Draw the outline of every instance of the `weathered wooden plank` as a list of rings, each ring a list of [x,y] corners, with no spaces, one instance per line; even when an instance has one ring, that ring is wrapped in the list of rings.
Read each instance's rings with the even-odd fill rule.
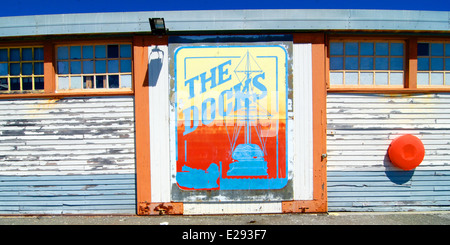
[[[136,206],[135,195],[135,179],[134,174],[114,175],[74,175],[34,176],[0,176],[0,213],[5,214],[33,214],[72,213],[72,211],[79,213],[113,213],[134,214]]]
[[[10,214],[111,213],[120,213],[135,214],[135,199],[134,116],[134,99],[130,97],[98,97],[68,98],[56,100],[50,99],[13,99],[0,101],[0,175],[0,214]]]
[[[0,104],[7,107],[0,115],[0,171],[5,174],[17,175],[38,174],[58,174],[63,175],[73,173],[79,174],[84,171],[88,173],[113,173],[117,169],[121,174],[125,168],[131,173],[134,169],[134,102],[132,97],[104,97],[102,98],[72,98],[56,100],[37,99],[19,100],[3,100]],[[74,161],[81,161],[80,163],[74,165]]]
[[[327,120],[328,125],[327,136],[327,184],[329,207],[329,211],[387,211],[410,210],[448,210],[450,197],[448,186],[450,185],[450,157],[450,136],[448,132],[450,124],[450,94],[413,94],[391,95],[359,94],[327,94]],[[421,139],[424,144],[426,153],[424,160],[414,171],[405,172],[392,165],[387,154],[390,143],[397,137],[408,133],[415,135]]]

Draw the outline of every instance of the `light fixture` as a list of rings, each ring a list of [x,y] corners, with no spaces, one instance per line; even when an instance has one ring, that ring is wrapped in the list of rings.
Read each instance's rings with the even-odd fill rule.
[[[149,21],[152,33],[155,34],[162,35],[166,33],[169,30],[165,28],[165,23],[164,18],[149,18]]]

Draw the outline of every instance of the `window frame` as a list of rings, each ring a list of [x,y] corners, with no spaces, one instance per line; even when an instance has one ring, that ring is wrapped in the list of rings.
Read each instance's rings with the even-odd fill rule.
[[[44,69],[45,55],[45,50],[44,46],[40,43],[34,43],[32,44],[20,44],[10,45],[6,44],[0,46],[0,49],[7,50],[8,59],[5,61],[0,61],[1,64],[7,64],[7,75],[0,75],[0,79],[7,79],[8,90],[0,90],[0,96],[10,94],[14,95],[23,94],[34,94],[43,93],[45,88],[45,73]],[[19,49],[20,55],[20,59],[16,61],[12,61],[10,58],[10,54],[12,49]],[[29,60],[23,60],[23,49],[32,49],[32,58]],[[11,90],[11,79],[16,79],[19,78],[19,89]],[[11,74],[11,64],[18,64],[20,70],[19,74]],[[31,84],[32,88],[24,90],[24,78],[31,78]],[[24,64],[31,64],[31,74],[24,74],[23,67]],[[36,60],[35,57],[35,49],[42,49],[42,59]],[[36,74],[35,71],[36,68],[35,63],[42,63],[42,74]],[[36,89],[36,78],[41,78],[43,83],[41,89]]]
[[[445,69],[446,65],[446,61],[448,62],[447,66],[450,67],[450,39],[418,39],[417,43],[417,47],[422,43],[426,43],[431,44],[428,48],[429,55],[425,56],[421,55],[418,52],[417,57],[417,75],[416,73],[417,81],[417,87],[426,89],[427,88],[450,88],[450,69],[448,70]],[[442,64],[443,69],[439,70],[432,70],[432,58],[442,58],[443,63]],[[443,55],[432,55],[432,44],[443,44]],[[432,84],[432,74],[437,74],[442,73],[443,84],[435,85]],[[426,57],[428,60],[428,70],[419,70],[419,59]],[[428,74],[428,84],[420,84],[419,77],[419,73],[424,73]],[[448,50],[447,51],[449,55],[445,55],[446,49],[446,45]]]
[[[446,92],[450,92],[450,85],[417,85],[418,63],[418,57],[417,53],[418,43],[423,42],[445,42],[450,43],[450,38],[448,37],[436,35],[432,37],[422,34],[390,36],[382,34],[372,33],[374,34],[357,34],[353,35],[345,34],[326,34],[327,39],[326,44],[326,60],[325,64],[326,68],[326,84],[328,92],[361,93],[423,93]],[[403,86],[383,86],[379,85],[369,86],[330,85],[330,52],[329,47],[331,41],[336,41],[339,40],[371,41],[375,42],[381,40],[401,40],[405,41],[404,68],[403,66],[404,78]]]
[[[0,48],[19,47],[35,47],[39,46],[44,48],[44,90],[31,90],[24,92],[4,92],[0,93],[0,99],[41,98],[55,98],[68,97],[91,96],[131,96],[135,95],[135,76],[134,72],[136,63],[135,60],[135,52],[138,44],[136,37],[121,37],[89,36],[77,36],[70,39],[60,37],[54,38],[38,38],[37,40],[29,41],[20,40],[19,38],[15,39],[4,40],[0,42]],[[131,88],[119,89],[92,89],[76,90],[58,91],[56,82],[56,46],[65,45],[93,45],[101,43],[130,44],[131,46]]]
[[[85,93],[89,94],[94,93],[105,93],[128,92],[134,92],[133,78],[134,80],[133,69],[134,58],[133,51],[133,40],[94,40],[92,41],[66,42],[61,42],[54,45],[54,52],[53,61],[55,74],[54,75],[54,89],[56,93]],[[80,62],[86,61],[88,60],[93,60],[93,62],[103,60],[107,64],[109,60],[117,60],[119,68],[118,72],[109,73],[106,71],[102,73],[96,73],[95,70],[91,73],[83,74],[84,73],[74,74],[70,74],[70,66],[68,66],[68,74],[58,74],[58,62],[62,61],[70,63],[71,61]],[[80,57],[80,59],[63,59],[58,59],[58,47],[65,47],[74,47],[79,46],[82,51],[83,46],[102,46],[103,44],[106,48],[106,56],[103,58],[86,58]],[[119,88],[108,88],[108,84],[105,82],[105,88],[96,88],[94,84],[93,88],[84,88],[84,79],[81,79],[81,88],[71,89],[70,86],[71,77],[81,77],[111,76],[115,75],[119,76]],[[117,58],[107,58],[107,51],[108,45],[119,45],[118,49],[120,49],[120,45],[130,45],[131,49],[131,57],[121,58],[120,55],[120,51]],[[120,60],[131,60],[131,68],[129,72],[120,72]],[[120,75],[130,75],[130,87],[120,87]],[[59,89],[59,77],[69,77],[69,89]],[[91,82],[95,84],[95,79]]]
[[[399,89],[404,88],[405,81],[407,77],[408,56],[408,40],[403,38],[387,38],[366,36],[362,37],[329,37],[327,43],[326,67],[327,71],[327,89]],[[346,56],[345,52],[341,55],[331,55],[330,49],[333,42],[339,42],[343,43],[343,48],[345,51],[345,43],[358,43],[358,54]],[[401,57],[398,55],[391,55],[390,48],[392,43],[403,43],[403,48],[402,63],[403,69],[397,70],[391,69],[390,64],[390,59]],[[382,43],[389,42],[388,51],[388,55],[376,55],[375,50],[376,43]],[[372,55],[361,55],[360,43],[373,43],[374,47]],[[332,70],[330,66],[332,57],[343,57],[343,69],[338,69]],[[345,69],[345,58],[358,58],[358,68],[350,70]],[[331,84],[331,73],[334,71],[343,73],[343,84]],[[357,73],[358,77],[357,84],[345,84],[345,73]],[[368,57],[373,59],[372,69],[361,69],[360,58]],[[388,61],[388,69],[381,69],[377,70],[375,66],[376,64],[376,58],[386,58]],[[361,73],[372,73],[372,84],[361,84]],[[376,84],[376,73],[387,73],[387,84]],[[390,84],[392,73],[402,73],[402,84]]]

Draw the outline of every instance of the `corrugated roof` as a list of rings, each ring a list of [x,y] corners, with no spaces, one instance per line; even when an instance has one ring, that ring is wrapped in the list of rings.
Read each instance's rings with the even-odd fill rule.
[[[417,11],[395,10],[298,10],[291,9],[287,10],[224,10],[202,11],[164,11],[72,14],[0,17],[0,36],[6,37],[11,36],[50,35],[105,33],[125,33],[150,32],[149,18],[160,17],[165,19],[167,28],[172,32],[190,32],[194,31],[205,32],[255,30],[255,31],[268,30],[351,30],[384,30],[407,31],[439,31],[448,32],[450,28],[450,12],[445,11]]]

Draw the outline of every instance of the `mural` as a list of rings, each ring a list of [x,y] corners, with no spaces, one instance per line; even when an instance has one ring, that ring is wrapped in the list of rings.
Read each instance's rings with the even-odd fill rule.
[[[175,131],[174,135],[176,164],[176,183],[181,190],[260,190],[279,189],[284,187],[288,182],[287,145],[287,71],[288,57],[286,48],[280,45],[271,44],[265,45],[190,45],[177,47],[173,55],[174,77],[173,89],[175,98]]]

